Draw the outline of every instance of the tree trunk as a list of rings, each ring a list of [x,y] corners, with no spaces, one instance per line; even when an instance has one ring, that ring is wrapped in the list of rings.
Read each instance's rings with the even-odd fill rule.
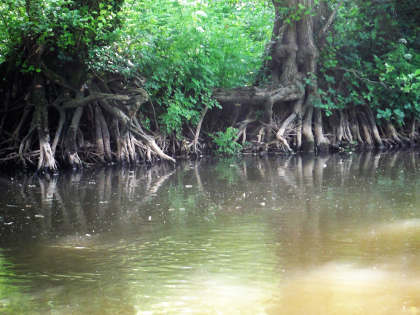
[[[34,81],[34,87],[32,95],[32,101],[35,106],[34,118],[33,122],[34,122],[38,133],[39,145],[40,154],[38,160],[38,170],[46,170],[51,171],[57,168],[56,162],[53,151],[51,148],[48,121],[47,101],[45,95],[45,91],[43,83],[39,74],[37,74]]]
[[[368,122],[370,126],[370,127],[375,144],[377,148],[382,149],[384,148],[384,146],[376,124],[374,116],[369,106],[366,106],[365,109]]]
[[[314,152],[315,150],[315,145],[314,136],[312,131],[312,127],[313,107],[309,105],[306,109],[302,125],[302,151],[307,152]]]
[[[319,49],[315,44],[314,21],[313,15],[302,11],[315,10],[315,0],[287,0],[281,1],[273,0],[276,16],[271,41],[266,51],[268,55],[263,69],[259,72],[272,80],[262,86],[263,79],[256,82],[260,86],[249,88],[241,88],[225,91],[220,89],[215,91],[214,95],[218,101],[224,104],[246,104],[252,107],[262,106],[264,110],[264,116],[263,123],[269,126],[273,126],[274,106],[281,106],[288,115],[281,115],[287,117],[279,127],[276,137],[288,151],[289,146],[286,140],[285,130],[292,121],[297,122],[293,141],[296,150],[311,152],[315,151],[315,142],[319,151],[326,151],[329,147],[329,140],[325,137],[323,129],[322,113],[320,109],[314,110],[314,104],[320,102],[320,97],[318,93],[317,68]],[[299,18],[292,18],[302,6],[308,10],[301,11]],[[253,134],[256,138],[261,132],[260,126],[256,126]],[[270,135],[271,128],[266,128],[266,134]],[[284,17],[285,8],[289,10]],[[320,30],[326,29],[318,26]],[[332,23],[330,18],[327,23]]]
[[[77,138],[77,134],[79,127],[80,120],[82,116],[84,108],[83,106],[79,106],[74,112],[72,118],[71,123],[67,131],[65,142],[66,153],[67,161],[72,168],[78,168],[82,166],[82,162],[78,154]]]
[[[320,109],[319,108],[315,108],[315,109],[314,130],[317,150],[319,152],[328,152],[330,144],[329,140],[326,138],[323,132],[323,128],[322,113]]]
[[[360,124],[363,135],[365,145],[369,148],[372,148],[374,143],[373,144],[372,134],[371,136],[370,126],[368,120],[363,112],[360,112],[358,116],[359,124]]]

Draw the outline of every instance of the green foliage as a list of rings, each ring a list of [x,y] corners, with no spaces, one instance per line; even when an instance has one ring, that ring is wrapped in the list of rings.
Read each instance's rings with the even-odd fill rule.
[[[9,55],[14,57],[24,72],[41,71],[31,56],[39,54],[40,48],[44,48],[44,59],[50,62],[54,62],[63,64],[76,61],[83,64],[88,60],[89,50],[102,46],[115,39],[112,32],[120,23],[117,13],[121,6],[123,0],[40,0],[36,1],[22,0],[8,0],[0,3],[0,31],[3,30],[0,40],[0,62],[5,60]]]
[[[310,16],[308,15],[315,16],[316,14],[316,8],[319,3],[319,0],[315,0],[314,3],[314,7],[308,7],[301,3],[296,3],[298,4],[294,7],[286,7],[280,6],[279,10],[282,17],[285,22],[285,23],[290,24],[294,22],[300,21],[304,16]]]
[[[124,56],[128,56],[148,79],[146,87],[151,96],[152,102],[157,105],[157,113],[159,121],[167,133],[175,133],[179,138],[186,126],[195,126],[198,122],[203,108],[219,106],[211,97],[213,87],[230,87],[251,84],[262,61],[262,56],[266,42],[271,34],[273,15],[272,6],[260,1],[190,1],[186,0],[172,1],[167,0],[155,1],[150,0],[140,1],[128,0],[123,9],[125,20],[121,40],[118,45]]]
[[[375,57],[377,75],[379,79],[383,84],[374,87],[373,92],[378,97],[382,104],[386,104],[386,107],[382,106],[378,107],[378,118],[392,119],[402,125],[406,116],[420,118],[420,55],[413,50],[406,47],[403,40],[397,44],[390,51],[381,58]]]
[[[420,28],[413,15],[418,12],[419,6],[418,2],[400,1],[388,1],[379,3],[372,1],[356,1],[351,3],[345,3],[339,10],[333,31],[326,40],[326,49],[323,50],[321,58],[320,91],[321,98],[320,107],[324,108],[327,114],[334,109],[362,105],[369,105],[376,113],[378,119],[391,120],[402,125],[407,118],[420,117],[419,94],[419,79],[420,59],[417,35]]]
[[[236,142],[236,138],[238,133],[238,129],[232,127],[228,127],[225,132],[219,131],[212,135],[210,136],[213,138],[213,142],[217,145],[217,153],[222,154],[230,155],[234,155],[238,153],[242,149],[242,145]]]

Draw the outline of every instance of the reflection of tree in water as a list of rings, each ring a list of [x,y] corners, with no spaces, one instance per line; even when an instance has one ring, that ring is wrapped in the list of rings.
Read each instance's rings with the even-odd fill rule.
[[[83,234],[90,234],[108,230],[112,225],[128,223],[134,215],[138,221],[147,220],[144,216],[139,215],[139,209],[153,199],[161,187],[175,172],[172,167],[164,164],[150,168],[138,168],[134,170],[109,168],[100,170],[68,173],[61,176],[34,177],[25,177],[19,180],[15,180],[3,196],[4,204],[0,204],[1,217],[4,223],[1,228],[2,240],[7,242],[15,238],[33,238],[63,235],[76,232]]]
[[[99,170],[65,174],[57,177],[27,177],[15,182],[4,194],[5,204],[1,205],[2,217],[3,224],[1,232],[5,239],[20,236],[29,238],[52,235],[63,235],[75,233],[90,234],[107,231],[117,227],[141,225],[151,221],[165,223],[186,222],[200,216],[207,220],[214,218],[216,214],[267,209],[279,210],[279,219],[287,213],[289,219],[306,224],[290,224],[295,228],[289,231],[286,225],[284,234],[289,238],[304,232],[293,230],[298,226],[315,234],[307,240],[313,242],[320,239],[317,235],[326,234],[329,227],[321,227],[325,222],[323,216],[337,216],[337,225],[352,221],[350,213],[359,216],[375,210],[375,201],[379,193],[382,198],[389,198],[391,203],[397,198],[409,204],[415,196],[412,183],[415,179],[417,166],[416,153],[377,153],[367,152],[355,155],[303,156],[282,156],[275,158],[246,158],[241,161],[221,160],[215,163],[188,162],[176,170],[165,164],[151,168],[123,169],[104,168]],[[380,184],[381,189],[373,189],[374,184]]]
[[[284,258],[286,252],[295,257],[289,268],[307,267],[327,262],[338,257],[345,260],[360,257],[372,258],[371,251],[377,249],[379,258],[387,244],[370,243],[374,248],[365,245],[367,233],[380,222],[387,222],[399,218],[411,219],[420,213],[414,209],[418,203],[416,199],[416,190],[418,190],[418,164],[417,153],[406,153],[400,154],[381,153],[375,154],[368,152],[359,155],[319,157],[314,158],[302,157],[294,157],[288,161],[289,165],[283,177],[272,176],[266,185],[266,189],[277,191],[276,202],[270,205],[279,210],[271,221],[273,228],[278,230],[277,236],[279,240],[279,256]],[[399,250],[412,252],[414,247],[412,242]],[[268,160],[266,170],[273,166],[272,162]],[[276,174],[272,169],[271,174]]]

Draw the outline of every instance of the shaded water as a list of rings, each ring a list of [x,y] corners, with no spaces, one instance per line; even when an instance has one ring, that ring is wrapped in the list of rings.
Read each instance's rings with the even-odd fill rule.
[[[260,159],[251,157],[237,160],[213,160],[185,163],[175,168],[163,165],[149,169],[88,171],[49,178],[0,178],[0,313],[11,314],[319,314],[420,314],[420,200],[417,196],[420,191],[420,161],[418,153],[380,154],[365,153],[360,155],[335,155],[323,157],[299,156]]]

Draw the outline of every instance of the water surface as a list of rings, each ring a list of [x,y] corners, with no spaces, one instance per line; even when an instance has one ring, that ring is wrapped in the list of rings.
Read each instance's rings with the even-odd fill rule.
[[[420,191],[420,164],[419,153],[334,155],[322,157],[303,156],[206,160],[182,163],[176,167],[166,165],[128,170],[106,169],[41,178],[35,177],[4,177],[0,179],[0,313],[13,314],[328,314],[420,314],[420,201],[417,196]]]

